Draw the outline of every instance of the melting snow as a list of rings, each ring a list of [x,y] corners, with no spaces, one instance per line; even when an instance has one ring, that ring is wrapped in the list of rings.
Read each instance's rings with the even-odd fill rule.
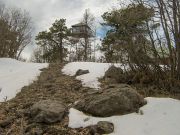
[[[62,70],[62,71],[64,74],[72,76],[75,75],[76,71],[79,69],[85,70],[89,70],[90,73],[75,77],[77,78],[75,79],[81,80],[83,85],[83,86],[87,87],[94,88],[98,89],[100,85],[100,82],[97,80],[102,77],[103,77],[105,73],[112,64],[110,63],[103,63],[87,62],[73,62],[71,63],[70,63],[66,65],[65,66]],[[114,64],[114,65],[120,67],[125,68],[120,64]]]
[[[86,127],[88,126],[97,124],[98,121],[108,121],[114,123],[115,128],[113,133],[110,135],[180,135],[180,101],[178,100],[173,99],[169,98],[150,98],[150,97],[145,99],[148,101],[147,105],[143,106],[140,110],[141,110],[142,114],[138,113],[133,113],[125,115],[119,116],[114,116],[105,118],[101,118],[89,116],[77,110],[72,108],[70,109],[69,118],[69,127],[74,128]],[[113,64],[104,63],[82,62],[74,62],[66,65],[62,71],[66,74],[71,76],[75,75],[75,74],[78,69],[89,70],[90,73],[83,75],[77,77],[77,79],[81,80],[84,86],[90,87],[93,88],[99,88],[100,83],[98,82],[98,78],[103,77],[105,73],[105,71]],[[119,64],[114,65],[119,66],[123,67]]]
[[[3,102],[6,98],[9,99],[10,99],[16,96],[16,95],[21,89],[23,87],[30,84],[33,80],[35,80],[38,75],[39,75],[41,71],[39,69],[45,68],[49,65],[48,64],[30,63],[21,62],[13,59],[7,58],[0,58],[0,91],[1,89],[0,96],[0,102]]]
[[[114,123],[115,129],[113,133],[110,135],[180,135],[180,101],[178,100],[167,98],[149,98],[151,97],[145,99],[148,101],[148,104],[144,106],[140,109],[143,113],[143,115],[135,113],[119,116],[114,116],[106,118],[100,118],[96,117],[88,116],[81,112],[72,108],[70,109],[69,120],[69,127],[74,128],[86,127],[92,125],[97,124],[98,121],[108,121]],[[88,119],[88,121],[84,120]]]

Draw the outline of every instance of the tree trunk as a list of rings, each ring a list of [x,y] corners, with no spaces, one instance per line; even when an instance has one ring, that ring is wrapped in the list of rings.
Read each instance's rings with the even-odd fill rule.
[[[87,55],[88,43],[88,39],[89,38],[85,37],[85,42],[84,55],[84,61],[87,61]]]
[[[60,63],[63,63],[63,50],[62,39],[61,39],[59,48],[60,54]]]
[[[178,23],[178,19],[177,21],[178,17],[178,10],[177,12],[178,9],[177,4],[177,0],[173,0],[173,15],[174,29],[174,35],[175,43],[177,51],[177,79],[180,80],[180,38],[178,26],[179,24]]]
[[[160,11],[160,17],[162,26],[166,39],[170,55],[169,57],[170,61],[171,73],[171,79],[174,78],[175,73],[175,69],[174,60],[172,48],[171,43],[170,35],[168,29],[167,19],[165,15],[164,6],[164,1],[162,0],[156,0],[157,3]]]

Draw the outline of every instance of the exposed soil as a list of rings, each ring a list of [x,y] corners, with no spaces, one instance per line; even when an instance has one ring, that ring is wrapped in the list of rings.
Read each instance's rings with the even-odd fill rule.
[[[43,125],[32,123],[30,119],[25,115],[27,110],[36,102],[38,101],[47,99],[58,100],[62,101],[66,106],[70,106],[73,103],[87,94],[90,89],[88,88],[82,87],[81,81],[76,80],[75,77],[72,77],[62,74],[61,70],[63,66],[62,64],[51,64],[48,69],[42,69],[43,72],[41,74],[38,78],[36,82],[35,80],[31,85],[23,87],[20,93],[18,93],[16,97],[13,99],[3,103],[0,106],[0,121],[8,120],[6,121],[10,123],[3,127],[0,127],[0,135],[26,135],[26,133],[25,132],[29,130],[33,130],[35,135],[38,134],[36,132],[44,131],[44,135],[86,135],[90,134],[88,129],[84,129],[82,128],[78,129],[74,129],[68,128],[68,115],[60,122],[55,124],[49,125]]]

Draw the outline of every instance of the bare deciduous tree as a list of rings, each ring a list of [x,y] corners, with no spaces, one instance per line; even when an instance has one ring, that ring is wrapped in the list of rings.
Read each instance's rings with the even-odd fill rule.
[[[91,31],[93,29],[94,21],[95,19],[93,15],[91,14],[89,9],[86,9],[84,14],[83,17],[82,22],[87,25],[87,26],[91,28]],[[92,48],[91,47],[88,34],[86,34],[84,38],[84,59],[86,62],[88,58],[88,49]],[[88,33],[88,31],[86,31],[84,32]],[[89,50],[90,53],[92,51],[90,50]]]
[[[20,56],[25,47],[31,42],[32,33],[33,29],[30,15],[25,11],[23,11],[19,9],[14,9],[6,8],[4,5],[0,4],[0,36],[1,34],[0,41],[0,46],[1,50],[0,53],[0,57],[9,57],[18,59]]]

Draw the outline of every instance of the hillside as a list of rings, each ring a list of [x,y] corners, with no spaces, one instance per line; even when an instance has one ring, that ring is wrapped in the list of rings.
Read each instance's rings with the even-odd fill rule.
[[[67,128],[68,122],[68,117],[65,118],[62,123],[59,122],[52,125],[48,125],[34,124],[34,127],[32,126],[33,124],[29,121],[31,121],[26,115],[27,112],[30,107],[35,103],[39,101],[47,99],[50,100],[50,99],[54,100],[61,101],[67,106],[70,104],[74,103],[76,101],[87,92],[86,88],[83,88],[80,81],[75,80],[74,77],[67,76],[62,74],[61,71],[63,65],[59,64],[50,64],[48,68],[41,71],[43,71],[37,78],[33,78],[36,79],[28,86],[24,86],[21,90],[16,96],[16,97],[6,102],[1,103],[0,108],[1,106],[0,115],[0,134],[3,135],[7,133],[14,135],[26,134],[26,132],[32,134],[34,129],[34,135],[35,133],[37,128],[42,128],[44,132],[49,135],[55,134],[53,135],[65,134],[69,135],[73,134],[78,135],[83,133],[80,132],[84,132],[82,128],[76,131],[72,130],[74,129]],[[12,60],[7,59],[6,63],[8,63],[5,65],[11,65]],[[10,123],[5,126],[1,126],[5,123],[10,120]],[[41,64],[37,65],[33,64],[40,68],[42,68]],[[27,63],[22,63],[20,64],[27,65],[31,65]],[[16,76],[13,76],[12,79],[16,80]],[[17,74],[21,74],[20,72]],[[21,121],[21,123],[18,122]],[[9,85],[11,84],[10,82]]]
[[[95,130],[92,130],[92,125],[96,125],[100,121],[107,121],[113,123],[114,127],[113,135],[161,135],[159,134],[168,135],[180,135],[179,125],[180,117],[179,115],[180,111],[180,101],[172,98],[160,98],[146,97],[147,105],[142,106],[137,112],[125,114],[126,115],[114,115],[110,117],[93,117],[74,108],[80,100],[90,97],[95,98],[98,93],[99,97],[103,92],[100,88],[100,83],[97,79],[104,76],[105,72],[112,65],[107,63],[102,63],[74,62],[66,65],[60,64],[50,64],[48,68],[43,68],[39,77],[34,77],[35,80],[28,86],[22,86],[29,84],[24,83],[20,83],[22,88],[21,92],[17,93],[16,97],[1,104],[0,117],[0,133],[3,135],[9,134],[10,135],[33,135],[37,134],[44,135],[86,135],[95,134]],[[36,105],[40,105],[42,101],[58,103],[62,104],[66,107],[63,119],[59,121],[51,123],[44,123],[46,119],[40,119],[37,116],[35,120],[32,115],[30,116],[32,108]],[[47,64],[32,64],[19,62],[11,59],[1,59],[1,65],[3,62],[4,68],[0,69],[1,71],[10,71],[12,68],[12,64],[15,70],[13,70],[15,75],[13,76],[9,73],[11,80],[16,80],[17,75],[25,74],[24,71],[29,71],[29,73],[38,69],[38,73],[40,73],[39,69],[47,66]],[[42,113],[43,117],[48,117],[47,121],[56,119],[58,117],[50,116],[56,114],[49,113],[54,111],[59,108],[52,108],[52,110],[45,109],[49,111],[47,116]],[[89,70],[89,73],[75,77],[76,71],[81,68],[85,70]],[[106,107],[112,108],[117,101],[118,92],[114,99],[114,103]],[[129,86],[116,85],[121,89],[133,89]],[[105,97],[106,102],[100,104],[106,106],[109,101]],[[50,107],[48,102],[45,106],[46,108]],[[23,78],[21,82],[25,79],[25,83],[28,76],[26,76],[27,78]],[[44,122],[35,122],[38,119]],[[25,69],[20,72],[19,68]],[[9,86],[11,86],[11,82],[8,82]],[[18,90],[15,86],[13,90]],[[104,88],[104,92],[108,91]],[[96,99],[100,101],[104,99]],[[115,66],[120,67],[120,64]],[[110,90],[113,90],[112,85]],[[19,80],[15,83],[18,84]],[[87,86],[92,88],[85,87]]]
[[[0,0],[0,135],[180,135],[180,23],[180,0],[103,0],[51,0],[49,1],[41,0]]]

